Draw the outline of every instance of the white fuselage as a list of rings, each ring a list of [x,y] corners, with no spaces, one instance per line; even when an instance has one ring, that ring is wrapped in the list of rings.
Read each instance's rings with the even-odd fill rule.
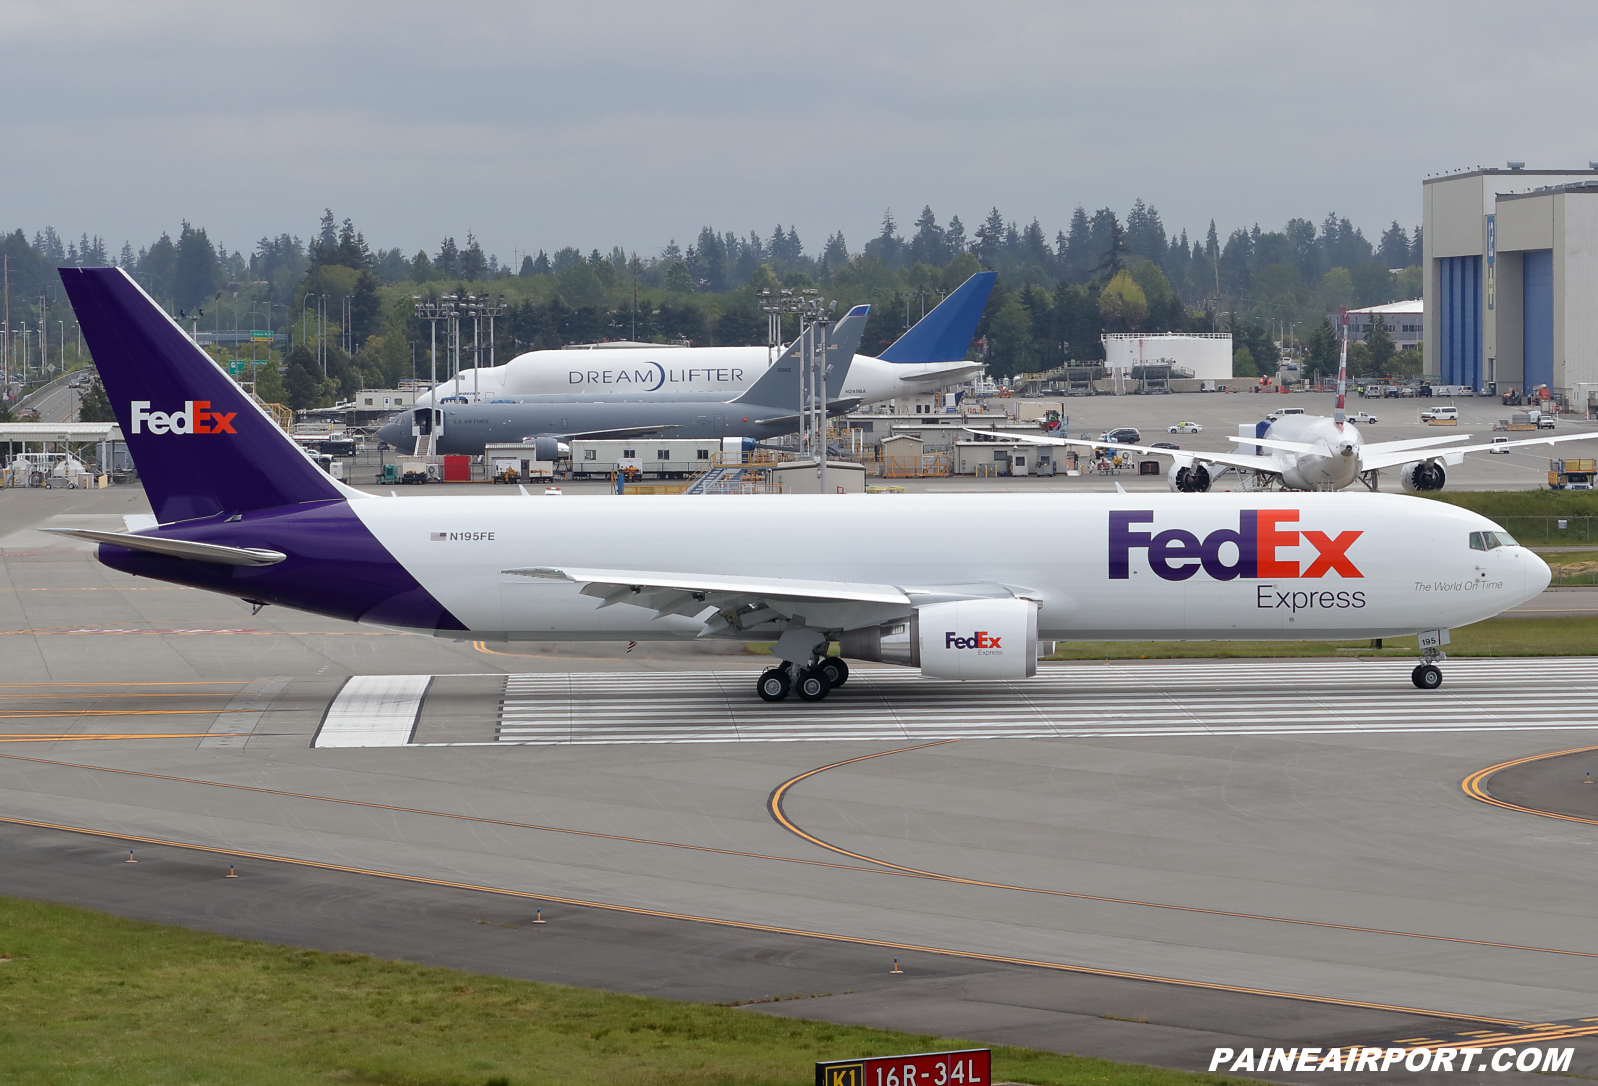
[[[1391,637],[1478,622],[1540,593],[1549,581],[1548,567],[1533,553],[1515,545],[1473,551],[1469,534],[1496,527],[1471,511],[1404,496],[1348,492],[1339,494],[930,495],[750,496],[643,499],[609,496],[377,499],[352,501],[352,508],[381,544],[474,635],[488,639],[629,640],[691,639],[706,635],[705,615],[656,618],[650,609],[623,604],[606,607],[573,584],[506,574],[513,568],[574,566],[893,585],[910,592],[977,583],[997,584],[1039,602],[1039,637],[1051,640],[1289,640]],[[994,542],[1006,525],[1026,527],[1026,538]],[[754,523],[761,527],[758,544],[738,543],[739,533]],[[891,608],[869,621],[892,622],[908,614]]]
[[[1345,422],[1340,429],[1333,419],[1309,415],[1288,415],[1272,423],[1264,437],[1313,445],[1312,451],[1298,452],[1262,448],[1265,454],[1278,458],[1281,464],[1280,472],[1283,482],[1292,489],[1314,491],[1343,489],[1355,481],[1360,471],[1359,453],[1363,440],[1357,425]]]
[[[689,348],[644,346],[612,349],[530,351],[501,366],[462,370],[458,376],[437,386],[437,397],[462,396],[471,401],[514,396],[569,396],[579,400],[717,399],[730,401],[745,392],[766,370],[779,351],[763,346]],[[891,363],[857,353],[853,359],[840,397],[867,404],[919,394],[965,381],[980,371],[981,363]],[[434,393],[422,393],[416,399],[417,408],[434,404]]]

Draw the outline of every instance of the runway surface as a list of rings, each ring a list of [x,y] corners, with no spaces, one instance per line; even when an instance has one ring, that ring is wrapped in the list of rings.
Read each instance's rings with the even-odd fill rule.
[[[488,743],[589,744],[1042,738],[1210,735],[1324,735],[1341,733],[1444,732],[1517,729],[1581,731],[1598,727],[1598,667],[1563,659],[1459,660],[1448,662],[1443,691],[1419,692],[1407,680],[1414,661],[1328,660],[1040,665],[1036,679],[1014,682],[932,682],[900,669],[860,668],[824,702],[768,704],[755,700],[751,675],[743,671],[692,671],[622,676],[581,673],[380,677],[409,682],[403,720],[391,728],[338,739],[339,746]],[[1559,685],[1528,699],[1516,684],[1528,674],[1567,675]],[[427,723],[413,728],[426,703]],[[348,696],[341,691],[333,705],[338,711]],[[325,729],[316,745],[332,745]]]
[[[764,659],[652,647],[481,647],[291,615],[111,574],[76,543],[13,532],[0,538],[7,671],[0,686],[0,863],[5,890],[250,935],[632,990],[738,1002],[791,994],[817,997],[751,1008],[1202,1068],[1213,1045],[1377,1043],[1475,1030],[1576,1045],[1578,1073],[1598,1074],[1598,885],[1598,826],[1555,820],[1471,799],[1460,783],[1486,766],[1585,745],[1593,722],[1592,660],[1449,661],[1442,691],[1415,691],[1397,660],[1050,665],[1034,683],[951,686],[865,666],[821,706],[757,703],[751,688]],[[354,675],[398,677],[398,746],[313,747]],[[53,523],[102,524],[123,494],[39,496]],[[547,914],[550,946],[529,942],[528,912]],[[912,973],[886,979],[895,955]]]

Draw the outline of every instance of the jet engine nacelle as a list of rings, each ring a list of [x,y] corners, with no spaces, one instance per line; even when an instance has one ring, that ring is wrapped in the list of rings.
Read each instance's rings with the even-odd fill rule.
[[[951,679],[1011,679],[1035,676],[1038,650],[1037,622],[1038,604],[1028,600],[1009,598],[953,601],[918,607],[907,622],[845,632],[839,639],[841,656],[919,667],[925,677]]]
[[[1404,464],[1400,470],[1400,479],[1403,490],[1410,493],[1439,491],[1443,489],[1446,481],[1446,472],[1442,463],[1435,461],[1420,461]]]
[[[570,448],[568,444],[550,436],[539,436],[531,443],[534,447],[534,460],[551,462],[570,457]]]
[[[1206,492],[1211,486],[1211,477],[1206,465],[1196,463],[1188,466],[1181,466],[1173,464],[1168,473],[1168,482],[1171,490],[1179,492]]]

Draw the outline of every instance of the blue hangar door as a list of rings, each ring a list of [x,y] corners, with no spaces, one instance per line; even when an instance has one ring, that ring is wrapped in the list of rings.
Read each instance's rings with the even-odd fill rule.
[[[1524,383],[1527,390],[1543,385],[1552,387],[1554,338],[1553,333],[1553,250],[1533,250],[1524,253],[1523,294],[1523,321]]]
[[[1482,352],[1481,275],[1482,258],[1477,256],[1439,258],[1440,303],[1439,308],[1439,379],[1442,384],[1465,385],[1481,389]]]

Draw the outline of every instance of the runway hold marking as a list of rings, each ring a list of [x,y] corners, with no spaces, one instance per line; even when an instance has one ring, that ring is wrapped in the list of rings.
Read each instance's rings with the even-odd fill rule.
[[[828,771],[872,759],[945,745],[956,739],[858,756],[811,769],[779,784],[768,796],[768,812],[777,823],[790,832],[825,850],[908,875],[971,886],[1063,898],[1142,907],[1206,915],[1431,941],[1579,957],[1598,958],[1598,952],[1586,952],[1369,927],[1121,898],[1022,886],[961,877],[896,864],[837,846],[806,831],[787,816],[783,805],[790,790],[800,782]]]
[[[1499,763],[1473,773],[1462,782],[1462,790],[1473,799],[1502,808],[1554,819],[1598,826],[1598,820],[1538,809],[1508,802],[1492,796],[1486,787],[1487,781],[1496,773],[1513,767],[1571,754],[1598,751],[1598,746],[1586,746],[1530,756]]]
[[[1538,661],[1487,659],[1449,662],[1442,691],[1417,691],[1409,681],[1413,660],[1353,661],[1336,659],[1046,666],[1030,681],[937,682],[901,669],[860,667],[822,703],[763,703],[754,696],[751,671],[652,673],[530,673],[509,675],[493,743],[582,744],[858,740],[905,742],[966,738],[1057,738],[1355,734],[1598,729],[1598,674],[1545,660],[1545,669],[1578,677],[1528,700],[1522,689],[1524,673]]]
[[[330,704],[311,745],[318,748],[403,746],[408,744],[417,722],[423,699],[433,677],[425,675],[357,675],[348,679]]]
[[[897,942],[607,903],[323,862],[195,844],[10,817],[0,816],[0,823],[85,834],[114,840],[198,851],[209,854],[254,859],[309,868],[391,879],[410,883],[493,894],[523,900],[599,909],[623,914],[707,924],[733,929],[807,938],[906,952],[918,952],[966,960],[1025,966],[1059,972],[1155,982],[1196,989],[1291,999],[1319,1004],[1351,1007],[1511,1027],[1525,1025],[1517,1020],[1209,982],[998,955],[918,944]]]

